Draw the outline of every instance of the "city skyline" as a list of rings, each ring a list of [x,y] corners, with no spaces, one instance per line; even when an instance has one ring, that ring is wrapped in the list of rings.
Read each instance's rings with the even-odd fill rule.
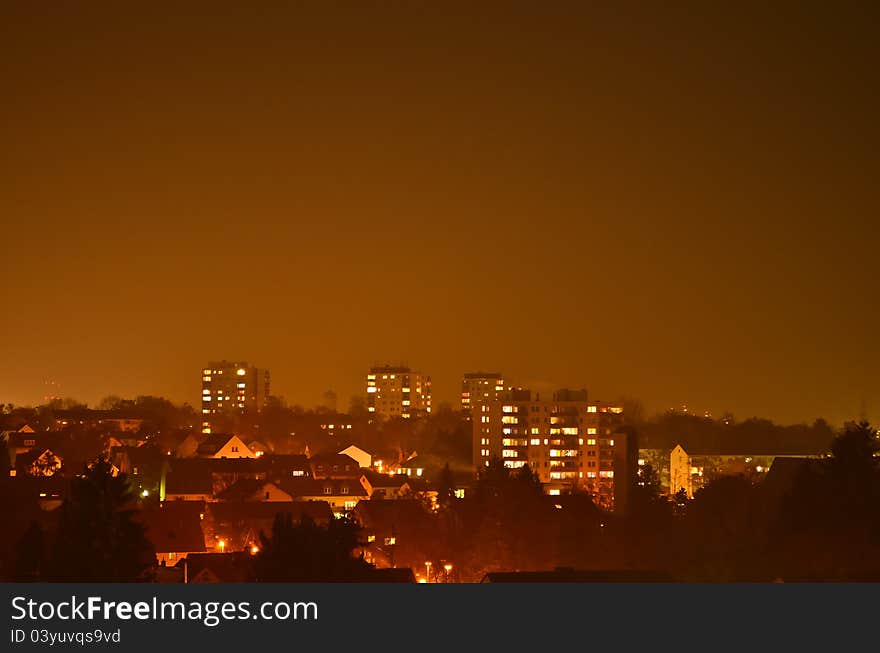
[[[363,371],[382,360],[405,361],[433,377],[435,402],[456,405],[463,371],[503,369],[506,381],[529,387],[587,387],[600,400],[636,396],[651,413],[680,405],[792,423],[880,415],[880,354],[876,295],[878,96],[871,83],[878,46],[868,8],[828,6],[791,11],[764,7],[643,7],[638,12],[576,4],[533,11],[526,7],[293,6],[264,8],[217,6],[209,18],[188,8],[104,9],[16,4],[3,20],[5,100],[0,110],[0,210],[4,227],[4,335],[0,342],[0,401],[38,403],[50,379],[61,393],[93,404],[106,394],[155,394],[195,404],[200,392],[192,370],[219,356],[250,361],[273,371],[273,392],[305,406],[317,405],[332,387],[342,407],[361,390]]]

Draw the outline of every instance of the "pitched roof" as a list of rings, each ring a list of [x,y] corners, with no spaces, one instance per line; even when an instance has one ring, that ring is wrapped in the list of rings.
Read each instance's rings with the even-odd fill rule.
[[[373,470],[365,469],[361,469],[362,474],[373,488],[398,488],[407,483],[411,480],[406,474],[381,474]]]
[[[252,576],[251,572],[252,558],[247,552],[229,552],[227,553],[196,553],[188,555],[186,559],[178,562],[177,567],[186,565],[189,582],[248,582]]]
[[[205,502],[173,502],[168,502],[157,508],[148,508],[136,513],[146,529],[146,536],[152,543],[157,553],[184,552],[205,552],[205,542],[201,524],[201,517],[205,511]]]
[[[217,498],[222,501],[247,501],[252,500],[258,495],[262,495],[264,489],[267,485],[277,487],[275,484],[263,479],[243,478],[237,480],[230,486],[223,491]]]
[[[201,455],[214,455],[219,451],[235,436],[232,434],[226,434],[218,433],[209,435],[203,440],[202,440],[197,449],[197,453]]]
[[[279,485],[280,489],[289,494],[295,499],[302,497],[340,496],[344,495],[353,497],[362,498],[367,496],[366,490],[357,478],[331,479],[291,478],[281,481]]]
[[[205,465],[181,465],[175,461],[170,471],[166,474],[165,489],[165,494],[212,494],[213,484],[211,469]]]
[[[355,459],[345,454],[333,453],[322,453],[311,457],[309,461],[314,471],[324,474],[333,473],[342,473],[357,474],[360,470],[359,465]]]

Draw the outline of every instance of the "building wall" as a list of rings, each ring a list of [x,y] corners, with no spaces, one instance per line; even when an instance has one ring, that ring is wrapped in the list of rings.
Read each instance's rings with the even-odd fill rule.
[[[367,407],[369,412],[377,417],[384,419],[401,418],[406,419],[431,413],[431,378],[407,367],[382,366],[372,368],[366,377]]]
[[[575,489],[587,491],[597,497],[601,504],[610,508],[614,505],[616,476],[626,479],[635,472],[633,454],[626,437],[621,430],[622,412],[620,408],[579,400],[569,400],[565,394],[566,400],[533,400],[529,397],[508,395],[502,400],[478,404],[472,407],[473,435],[473,460],[476,467],[486,466],[493,457],[501,459],[507,468],[516,469],[527,464],[535,471],[549,493],[565,493]]]
[[[503,379],[501,373],[482,373],[478,372],[465,374],[462,381],[461,400],[461,409],[470,417],[471,407],[477,403],[484,403],[496,401],[503,395],[504,389]]]
[[[268,370],[250,366],[247,362],[237,362],[221,361],[208,364],[202,371],[202,432],[211,433],[211,416],[220,413],[254,411],[262,409],[270,392],[270,378]]]

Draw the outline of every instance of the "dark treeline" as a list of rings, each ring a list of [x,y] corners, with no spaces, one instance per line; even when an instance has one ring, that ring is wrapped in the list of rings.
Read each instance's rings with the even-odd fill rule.
[[[455,580],[478,581],[489,571],[546,570],[562,567],[606,571],[638,570],[680,581],[880,580],[880,467],[875,429],[863,422],[847,424],[830,444],[831,455],[824,458],[781,458],[759,484],[737,475],[717,479],[688,499],[682,492],[670,498],[661,494],[656,472],[645,466],[634,486],[628,514],[611,514],[598,509],[588,495],[546,496],[528,466],[512,472],[497,461],[479,473],[472,495],[461,500],[453,495],[449,469],[439,475],[437,510],[425,499],[365,502],[372,512],[390,514],[396,566],[420,569],[427,562],[454,561]],[[137,519],[137,506],[125,475],[112,476],[108,462],[99,460],[70,480],[70,491],[59,509],[25,524],[9,525],[7,532],[18,534],[1,570],[3,578],[22,580],[152,580],[152,550]],[[271,531],[260,536],[261,550],[249,564],[253,580],[363,580],[371,569],[360,556],[366,545],[358,525],[343,519],[322,528],[307,520],[296,524],[279,517]],[[0,482],[3,503],[18,501],[15,478]],[[382,523],[375,522],[371,532],[382,533]]]
[[[728,414],[717,420],[679,412],[668,412],[655,418],[638,422],[634,425],[638,430],[640,448],[659,449],[671,449],[679,443],[688,453],[698,453],[771,455],[775,454],[804,455],[826,452],[834,435],[833,429],[824,419],[818,419],[811,425],[800,424],[783,426],[766,419],[754,417],[741,421],[736,421],[733,416]]]

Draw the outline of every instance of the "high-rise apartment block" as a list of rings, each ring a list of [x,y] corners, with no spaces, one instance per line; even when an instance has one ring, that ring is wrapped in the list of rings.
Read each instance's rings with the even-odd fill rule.
[[[465,374],[462,381],[461,398],[461,408],[469,418],[471,411],[471,406],[478,402],[485,403],[495,401],[500,398],[504,390],[504,383],[501,373],[474,372]]]
[[[477,402],[472,405],[473,437],[473,459],[476,467],[487,466],[492,458],[499,458],[507,468],[518,469],[527,464],[536,473],[548,494],[560,494],[584,490],[593,495],[599,505],[609,509],[625,510],[630,486],[637,469],[637,443],[622,430],[622,408],[588,401],[586,390],[560,390],[549,400],[542,400],[527,390],[512,390],[495,401]]]
[[[209,363],[202,371],[202,432],[211,433],[211,415],[262,410],[270,391],[270,376],[268,370],[250,366],[247,362],[231,362],[225,361]]]
[[[407,419],[426,415],[431,412],[431,378],[404,366],[378,366],[370,369],[366,379],[367,407],[370,413],[383,419],[402,418]]]

